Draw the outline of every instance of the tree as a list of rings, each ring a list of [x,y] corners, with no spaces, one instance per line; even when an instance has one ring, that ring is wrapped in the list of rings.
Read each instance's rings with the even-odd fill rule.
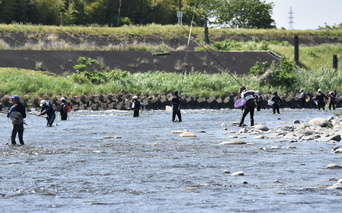
[[[324,27],[320,26],[319,25],[319,29],[324,30],[337,30],[342,29],[342,23],[338,24],[340,25],[335,24],[331,26],[327,25],[327,24],[326,22]]]
[[[263,2],[259,0],[221,0],[217,2],[220,3],[219,4],[214,11],[213,15],[216,17],[219,24],[224,24],[232,28],[253,28],[266,29],[275,28],[275,24],[271,16],[273,12],[273,3],[269,3]]]

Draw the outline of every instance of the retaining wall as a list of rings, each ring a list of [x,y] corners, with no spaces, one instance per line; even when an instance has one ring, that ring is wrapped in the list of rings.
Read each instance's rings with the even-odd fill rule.
[[[105,95],[75,96],[67,97],[67,101],[74,111],[81,110],[111,110],[109,109],[126,110],[131,108],[132,98],[136,94],[109,94]],[[234,103],[239,97],[236,93],[232,93],[224,98],[217,98],[213,97],[207,98],[183,97],[182,106],[183,109],[209,109],[234,108]],[[139,99],[143,104],[145,109],[150,110],[163,110],[172,104],[169,100],[172,96],[172,94],[162,94],[144,95],[138,95]],[[59,99],[63,96],[55,96],[51,94],[49,95],[39,95],[30,98],[26,97],[21,97],[21,101],[27,106],[29,111],[32,108],[36,109],[39,108],[40,100],[45,99],[50,100],[53,104],[56,110],[57,110],[60,103]],[[283,101],[281,105],[282,108],[300,108],[301,101],[296,97],[289,95],[281,97]],[[10,100],[10,96],[2,96],[0,99],[0,110],[3,112],[7,112],[9,108],[12,104]],[[307,104],[306,108],[317,108],[312,99],[311,99]],[[263,103],[267,108],[267,100],[271,99],[272,95],[270,94],[263,95],[265,101]],[[342,107],[339,102],[336,107]]]

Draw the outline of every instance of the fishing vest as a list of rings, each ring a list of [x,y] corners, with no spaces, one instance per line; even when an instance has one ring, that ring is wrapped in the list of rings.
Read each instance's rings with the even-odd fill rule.
[[[247,101],[251,99],[254,99],[254,92],[252,91],[246,91],[242,93],[242,98],[243,98]]]

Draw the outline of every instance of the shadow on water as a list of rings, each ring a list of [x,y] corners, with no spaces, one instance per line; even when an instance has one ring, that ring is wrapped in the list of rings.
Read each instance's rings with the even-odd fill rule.
[[[332,144],[311,141],[293,142],[279,138],[269,139],[254,139],[255,135],[236,134],[239,128],[230,124],[240,119],[241,110],[182,110],[184,122],[171,122],[170,112],[162,111],[143,111],[140,118],[133,118],[131,111],[83,111],[73,112],[69,121],[56,120],[57,125],[50,128],[45,126],[45,120],[35,116],[28,116],[24,137],[26,145],[22,147],[1,146],[0,203],[4,212],[63,212],[93,212],[98,210],[104,212],[118,211],[123,212],[268,212],[306,212],[312,210],[319,212],[338,212],[341,208],[342,191],[326,189],[342,176],[339,170],[326,170],[327,164],[341,162],[342,156],[331,153]],[[292,121],[296,119],[307,121],[315,117],[330,117],[334,112],[311,110],[296,110],[284,109],[280,115],[274,115],[268,110],[257,112],[255,116],[256,123],[264,123],[273,130],[280,126],[288,125],[295,126]],[[11,127],[5,116],[1,114],[1,143],[8,143]],[[219,145],[222,141],[234,140],[231,137],[246,141],[246,145],[225,146]],[[183,138],[171,131],[189,130],[198,137]],[[245,176],[231,176],[236,171],[243,171]],[[271,137],[275,133],[266,133]],[[220,126],[223,122],[228,126]],[[250,118],[246,118],[247,125]]]

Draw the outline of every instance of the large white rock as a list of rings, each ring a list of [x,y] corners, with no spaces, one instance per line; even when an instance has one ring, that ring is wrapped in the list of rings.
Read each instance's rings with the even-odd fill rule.
[[[245,144],[247,143],[241,140],[231,140],[233,141],[229,141],[221,142],[220,145],[238,145]]]
[[[315,118],[311,120],[307,123],[309,123],[311,125],[323,127],[326,127],[330,125],[328,124],[331,124],[329,120],[322,118]]]
[[[254,129],[263,131],[267,131],[270,129],[265,125],[256,125],[255,124]]]
[[[188,132],[187,131],[182,133],[178,136],[183,137],[196,137],[196,135],[194,133]]]

